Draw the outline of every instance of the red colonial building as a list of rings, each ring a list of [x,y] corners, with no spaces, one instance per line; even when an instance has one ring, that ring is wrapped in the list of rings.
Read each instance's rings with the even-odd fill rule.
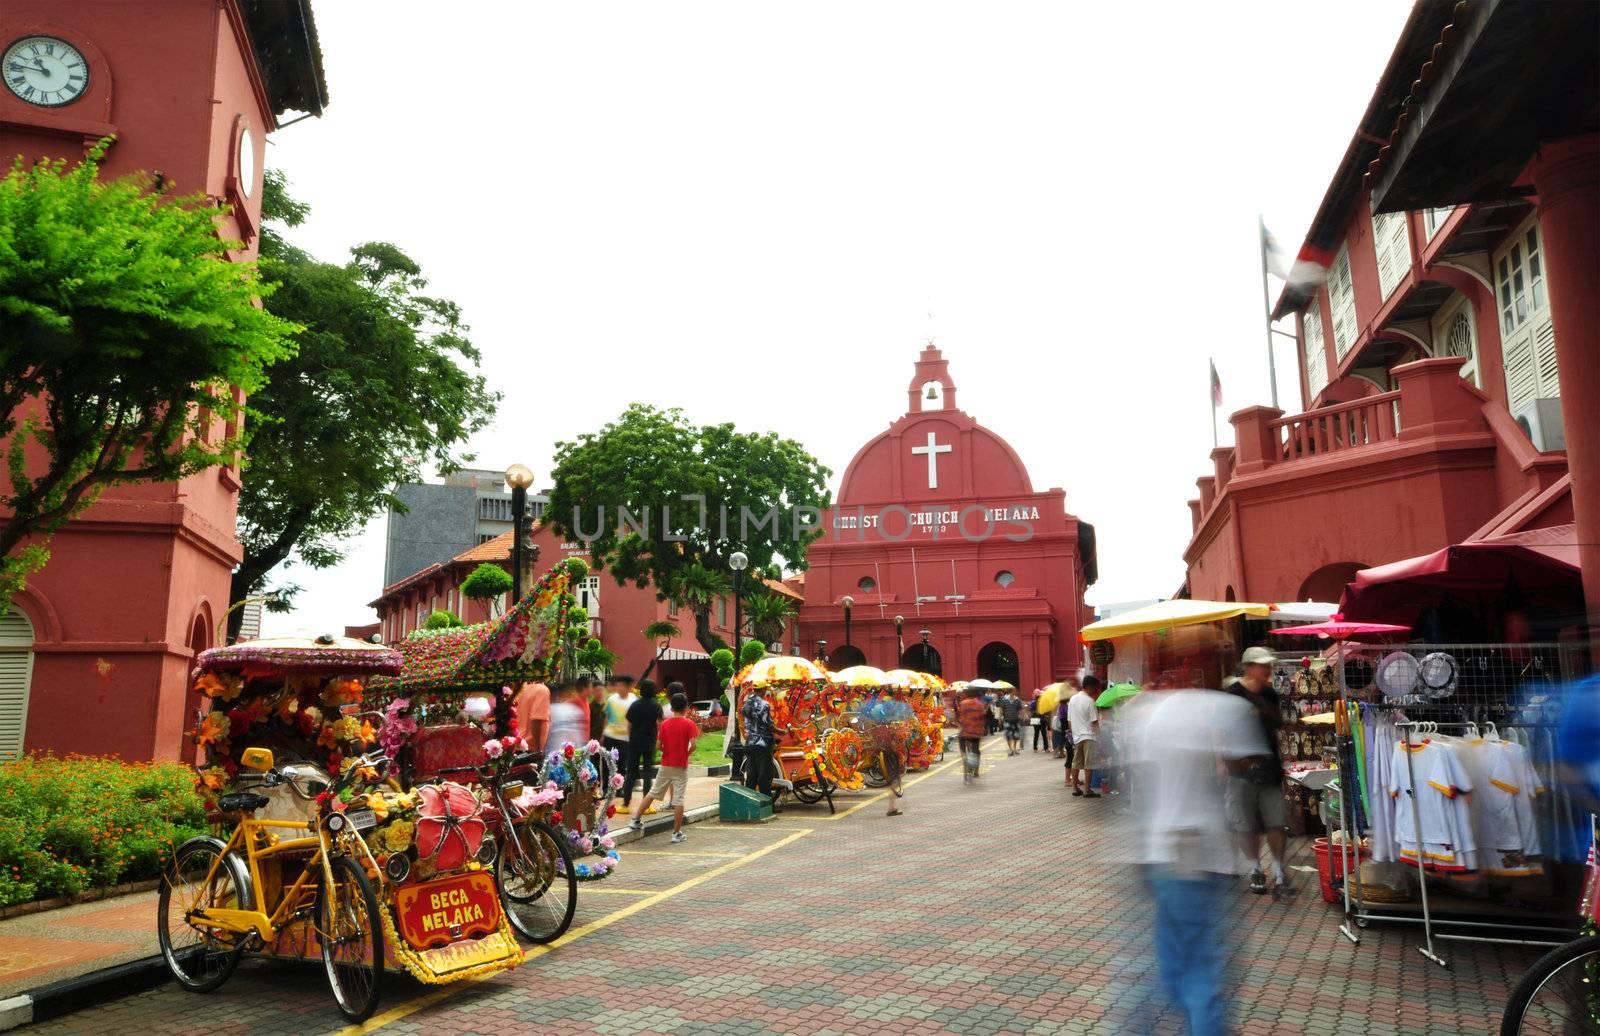
[[[78,159],[101,138],[116,135],[101,167],[106,179],[137,171],[158,172],[177,194],[202,193],[232,208],[218,223],[221,235],[246,243],[229,258],[247,260],[256,255],[266,139],[287,111],[321,114],[327,98],[309,0],[9,0],[0,6],[0,53],[11,53],[0,88],[0,160]],[[194,712],[187,679],[195,653],[210,646],[229,602],[231,571],[242,555],[234,533],[240,470],[217,467],[177,483],[114,487],[52,538],[50,560],[0,621],[0,759],[26,748],[118,754],[135,759],[179,757]]]
[[[843,474],[836,505],[822,516],[825,535],[809,547],[799,630],[806,654],[824,652],[834,669],[861,662],[884,668],[903,666],[940,672],[947,678],[1003,678],[1024,689],[1037,688],[1076,672],[1083,662],[1077,631],[1093,617],[1082,596],[1096,578],[1093,528],[1067,512],[1062,488],[1036,491],[1024,463],[1005,440],[956,407],[956,387],[940,350],[930,344],[919,356],[908,390],[908,411],[859,450]]]
[[[574,589],[578,604],[589,613],[589,631],[620,657],[615,671],[640,677],[650,665],[661,645],[644,639],[643,630],[657,620],[678,624],[681,635],[670,638],[665,652],[649,673],[662,685],[671,680],[681,680],[693,699],[715,698],[715,679],[707,655],[694,636],[694,616],[674,602],[659,600],[653,587],[619,583],[606,572],[593,571]],[[512,533],[503,533],[440,564],[434,564],[385,588],[381,596],[370,604],[380,616],[375,632],[386,642],[397,642],[418,628],[434,610],[447,610],[470,624],[504,613],[504,597],[489,607],[460,593],[460,585],[481,563],[497,564],[511,572]],[[582,544],[563,540],[549,524],[534,522],[527,540],[538,552],[524,580],[529,587],[562,560],[574,556],[593,564]],[[734,607],[730,594],[713,603],[710,618],[713,632],[732,644]],[[798,608],[801,594],[787,584],[763,579],[767,590],[788,597]],[[790,647],[799,639],[792,619],[783,637]],[[747,627],[744,640],[754,636]]]
[[[1190,594],[1203,599],[1337,601],[1354,572],[1472,539],[1575,524],[1590,615],[1600,614],[1600,252],[1600,82],[1597,70],[1600,6],[1586,0],[1529,3],[1423,0],[1416,4],[1310,227],[1302,254],[1327,264],[1325,284],[1285,290],[1274,315],[1297,317],[1305,413],[1290,415],[1259,405],[1232,414],[1236,445],[1217,449],[1190,505],[1194,533],[1185,553]]]

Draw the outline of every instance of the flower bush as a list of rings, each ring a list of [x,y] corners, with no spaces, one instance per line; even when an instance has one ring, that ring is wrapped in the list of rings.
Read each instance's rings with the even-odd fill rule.
[[[728,721],[727,715],[711,716],[703,716],[697,715],[693,717],[701,732],[719,732],[726,729]]]
[[[178,844],[207,830],[201,798],[196,792],[193,770],[179,763],[130,763],[114,758],[36,754],[0,764],[0,906],[156,878]]]

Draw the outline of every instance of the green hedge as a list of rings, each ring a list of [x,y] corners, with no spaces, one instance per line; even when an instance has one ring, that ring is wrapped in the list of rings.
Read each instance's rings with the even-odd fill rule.
[[[206,831],[203,806],[195,790],[193,769],[178,763],[130,763],[106,757],[32,755],[17,761],[0,763],[0,906],[61,896],[122,883],[157,878],[174,847],[189,837]]]

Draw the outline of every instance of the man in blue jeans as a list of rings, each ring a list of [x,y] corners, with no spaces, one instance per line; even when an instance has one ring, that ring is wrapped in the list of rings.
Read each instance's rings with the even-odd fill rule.
[[[1251,706],[1234,696],[1203,690],[1160,691],[1130,735],[1136,739],[1141,793],[1139,850],[1155,909],[1154,941],[1162,979],[1170,1000],[1185,1014],[1190,1034],[1216,1036],[1228,1032],[1228,1002],[1224,987],[1224,968],[1228,955],[1220,910],[1232,900],[1224,894],[1236,851],[1225,808],[1225,786],[1219,773],[1240,769],[1246,760],[1267,750]]]

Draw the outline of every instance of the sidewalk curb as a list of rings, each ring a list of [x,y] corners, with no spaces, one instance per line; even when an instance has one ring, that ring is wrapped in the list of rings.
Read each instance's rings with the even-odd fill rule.
[[[0,1001],[0,1031],[56,1018],[163,985],[172,979],[163,957],[157,955],[98,970],[36,988]]]
[[[634,831],[626,826],[626,820],[620,831],[613,836],[618,846],[641,840],[647,836],[671,832],[673,820],[672,811],[664,811],[655,815],[643,818],[643,831]],[[720,814],[720,803],[710,803],[686,811],[684,819],[685,826],[695,823],[718,818]]]

